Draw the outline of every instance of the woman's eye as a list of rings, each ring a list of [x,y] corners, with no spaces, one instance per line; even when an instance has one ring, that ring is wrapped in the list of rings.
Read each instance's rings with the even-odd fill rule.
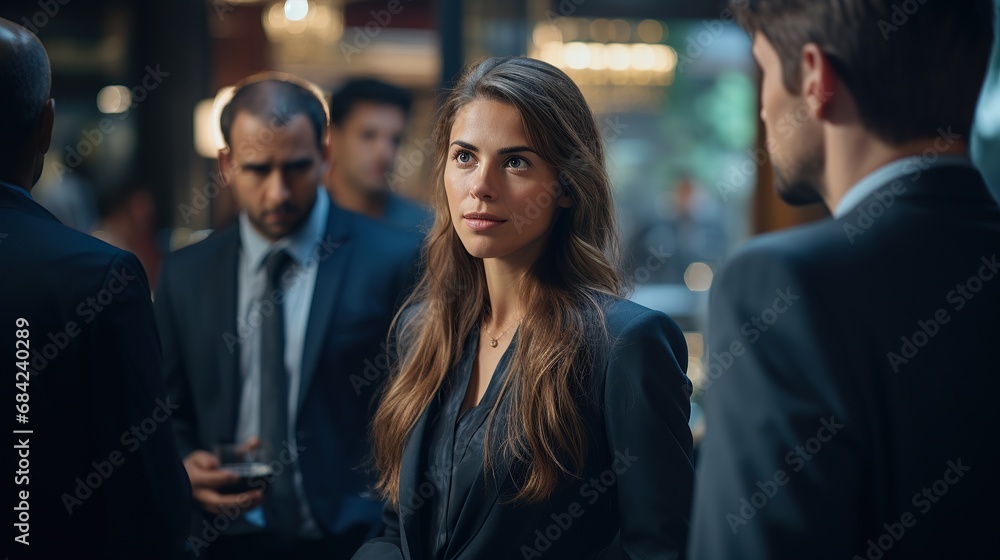
[[[519,157],[515,157],[508,160],[508,166],[514,169],[523,169],[528,168],[527,161]]]
[[[464,164],[471,163],[472,158],[470,152],[461,151],[456,154],[456,159],[459,163]]]

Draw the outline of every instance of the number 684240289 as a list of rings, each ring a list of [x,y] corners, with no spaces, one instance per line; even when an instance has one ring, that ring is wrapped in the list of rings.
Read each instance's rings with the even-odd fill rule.
[[[15,407],[18,413],[18,422],[27,423],[28,403],[29,397],[28,393],[29,383],[28,362],[30,354],[30,326],[28,320],[24,318],[17,318],[15,322],[15,385],[18,390],[15,394]]]

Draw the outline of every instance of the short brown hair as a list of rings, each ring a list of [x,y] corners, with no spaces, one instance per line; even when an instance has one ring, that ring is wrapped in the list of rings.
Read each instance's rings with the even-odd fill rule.
[[[886,142],[898,144],[914,139],[937,136],[939,128],[948,128],[968,140],[971,130],[978,98],[986,72],[993,41],[993,9],[992,0],[731,0],[742,26],[751,33],[760,32],[772,43],[781,61],[785,87],[792,93],[799,93],[801,81],[800,52],[805,43],[816,43],[831,62],[834,71],[853,95],[862,121],[871,132]]]
[[[220,118],[220,126],[226,146],[231,147],[231,129],[236,116],[239,112],[244,111],[258,118],[267,119],[272,128],[287,125],[292,118],[300,114],[306,116],[314,129],[317,148],[322,152],[325,139],[330,120],[329,109],[322,91],[318,86],[296,76],[279,72],[264,72],[247,77],[234,85],[234,93],[223,109]]]

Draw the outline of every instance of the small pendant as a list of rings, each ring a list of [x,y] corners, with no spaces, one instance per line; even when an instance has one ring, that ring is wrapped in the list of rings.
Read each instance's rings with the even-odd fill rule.
[[[491,339],[491,347],[496,348],[498,345],[498,341],[495,339]]]

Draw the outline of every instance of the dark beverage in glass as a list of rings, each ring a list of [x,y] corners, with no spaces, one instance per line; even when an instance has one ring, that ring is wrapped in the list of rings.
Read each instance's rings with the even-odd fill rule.
[[[220,468],[236,473],[241,478],[238,482],[217,488],[217,492],[225,494],[232,494],[246,492],[252,490],[265,490],[273,471],[269,463],[265,462],[264,454],[260,448],[247,449],[245,445],[227,444],[218,444],[215,448],[215,455],[219,458]]]

